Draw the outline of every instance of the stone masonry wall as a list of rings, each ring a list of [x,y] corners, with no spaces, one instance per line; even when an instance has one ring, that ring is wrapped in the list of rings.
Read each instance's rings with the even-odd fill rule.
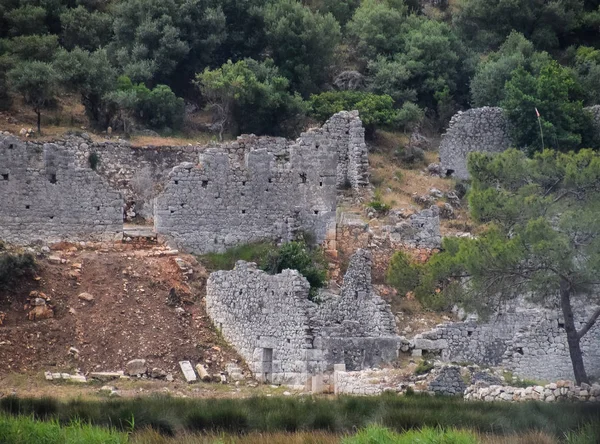
[[[471,108],[464,112],[459,112],[452,117],[448,129],[442,138],[439,150],[439,155],[443,170],[447,175],[451,175],[460,179],[468,179],[467,156],[471,151],[497,153],[506,150],[511,144],[507,120],[503,114],[503,109],[496,107]]]
[[[163,192],[156,200],[155,219],[155,231],[189,250],[196,252],[222,251],[239,244],[262,240],[290,241],[301,231],[311,233],[320,244],[327,239],[335,240],[335,224],[337,189],[347,183],[354,188],[368,184],[366,150],[362,126],[356,112],[343,112],[335,115],[321,128],[306,132],[295,142],[279,138],[247,136],[220,147],[207,149],[200,157],[200,164],[184,163],[172,169]]]
[[[497,107],[483,107],[470,109],[464,112],[459,112],[452,117],[447,130],[442,139],[439,150],[440,161],[444,172],[460,179],[469,179],[469,174],[467,168],[467,157],[470,152],[485,152],[494,153],[503,152],[511,146],[509,123],[503,113],[502,109]],[[596,105],[585,109],[591,113],[596,133],[600,136],[600,105]]]
[[[432,330],[416,336],[412,341],[412,345],[415,349],[441,353],[441,358],[446,361],[469,362],[481,365],[500,366],[512,370],[518,377],[543,380],[572,379],[573,373],[561,313],[558,309],[550,309],[532,305],[521,301],[516,305],[505,308],[485,322],[470,321],[442,324]],[[587,372],[590,377],[600,377],[600,326],[596,325],[583,338],[581,344]],[[593,312],[594,307],[575,310],[577,322],[576,327],[580,329],[589,315]]]
[[[332,370],[334,364],[344,363],[352,370],[366,368],[396,359],[400,339],[396,334],[395,322],[388,305],[370,288],[370,256],[368,252],[359,250],[352,259],[340,295],[323,292],[319,295],[323,302],[315,303],[308,300],[309,286],[305,278],[295,271],[285,270],[280,274],[272,276],[256,269],[255,265],[239,261],[233,271],[219,271],[210,275],[207,285],[206,305],[208,314],[224,336],[246,360],[252,371],[261,379],[277,383],[303,384],[309,375]]]
[[[111,188],[105,179],[89,168],[79,166],[72,153],[59,144],[24,142],[10,135],[0,135],[0,239],[17,244],[26,244],[38,241],[49,242],[87,240],[113,240],[122,238],[123,226],[123,200],[120,193]]]

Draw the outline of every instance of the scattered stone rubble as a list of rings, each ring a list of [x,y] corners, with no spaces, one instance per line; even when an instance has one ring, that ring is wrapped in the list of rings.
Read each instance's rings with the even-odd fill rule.
[[[596,384],[590,385],[583,383],[579,386],[574,385],[571,381],[560,380],[555,383],[551,383],[544,386],[539,385],[522,388],[498,385],[485,385],[477,384],[467,387],[464,393],[464,399],[471,400],[522,402],[526,401],[561,402],[567,401],[590,402],[600,402],[600,385]]]

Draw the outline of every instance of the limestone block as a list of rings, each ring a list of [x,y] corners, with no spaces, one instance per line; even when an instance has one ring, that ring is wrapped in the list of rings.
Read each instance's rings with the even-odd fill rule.
[[[179,364],[185,378],[188,383],[196,382],[197,378],[191,363],[188,361],[180,361]]]

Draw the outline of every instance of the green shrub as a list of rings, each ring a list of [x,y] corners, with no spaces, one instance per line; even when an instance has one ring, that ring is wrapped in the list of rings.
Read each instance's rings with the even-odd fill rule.
[[[433,363],[430,362],[426,360],[421,360],[418,364],[414,371],[415,374],[418,375],[425,374],[432,370],[434,366]]]
[[[378,199],[375,199],[370,202],[366,205],[376,211],[377,213],[384,214],[388,212],[391,208],[390,206],[382,202]]]
[[[479,444],[477,437],[472,432],[449,429],[445,430],[440,428],[424,428],[420,430],[412,430],[399,434],[380,426],[371,426],[362,430],[354,436],[342,440],[342,444],[413,444],[417,443],[422,444]]]
[[[396,156],[403,162],[412,165],[417,165],[422,164],[425,160],[425,152],[421,148],[409,146],[407,147],[401,146],[396,149]]]
[[[89,165],[92,170],[96,170],[100,160],[99,155],[95,152],[91,152],[88,157],[88,161]]]
[[[312,108],[311,115],[322,123],[336,113],[342,111],[358,110],[361,119],[365,128],[367,136],[372,137],[376,128],[396,128],[399,126],[398,119],[399,119],[398,110],[394,109],[394,100],[389,96],[357,91],[332,91],[310,96],[310,100]]]
[[[232,270],[237,260],[243,260],[249,262],[255,262],[261,269],[266,265],[267,258],[272,251],[276,250],[276,246],[271,243],[265,242],[257,242],[234,247],[222,253],[207,253],[198,258],[210,271],[225,270]]]
[[[36,266],[34,256],[28,253],[22,254],[15,254],[6,252],[2,252],[0,255],[0,288],[4,287],[12,283],[17,279],[30,274],[35,271]]]
[[[386,279],[387,283],[396,289],[401,296],[405,295],[409,292],[414,291],[417,286],[419,285],[421,277],[421,265],[416,263],[410,258],[408,254],[402,251],[397,251],[392,257],[386,273]]]
[[[266,262],[262,268],[266,271],[272,274],[278,273],[285,269],[294,269],[299,271],[308,281],[310,285],[309,299],[316,301],[317,293],[318,289],[325,285],[327,274],[327,269],[325,260],[319,248],[311,248],[303,241],[297,241],[284,244],[277,250],[273,250],[268,254]]]
[[[592,423],[588,423],[578,430],[573,432],[568,432],[565,437],[565,442],[568,444],[597,444],[600,436],[600,422],[594,422]]]

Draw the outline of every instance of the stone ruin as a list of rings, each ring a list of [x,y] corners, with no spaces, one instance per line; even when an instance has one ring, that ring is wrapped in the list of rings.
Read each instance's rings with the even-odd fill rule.
[[[502,367],[512,371],[516,375],[523,378],[548,380],[569,379],[573,377],[572,367],[561,310],[557,307],[547,308],[520,300],[499,310],[487,320],[469,319],[463,322],[452,322],[438,325],[435,329],[415,336],[410,343],[417,353],[428,352],[438,354],[444,362],[468,362],[481,365]],[[592,378],[600,378],[600,325],[596,324],[582,339],[581,346],[588,376]],[[597,306],[580,306],[574,310],[576,317],[576,328],[580,329]]]
[[[444,174],[462,179],[468,179],[467,158],[470,152],[482,152],[497,153],[502,152],[509,148],[512,144],[508,119],[504,116],[502,108],[496,107],[483,107],[481,108],[473,108],[463,112],[459,112],[452,117],[447,130],[442,139],[439,150],[439,156]],[[600,104],[585,109],[591,113],[596,132],[600,133]]]
[[[270,275],[256,268],[256,264],[239,261],[233,271],[219,271],[211,274],[207,283],[206,305],[208,314],[225,339],[237,349],[257,377],[264,382],[304,385],[311,376],[332,371],[335,364],[344,364],[347,370],[361,370],[397,359],[400,339],[390,307],[375,293],[371,283],[371,254],[366,250],[358,250],[352,257],[339,294],[334,294],[330,290],[320,291],[317,303],[309,300],[309,282],[295,270],[284,270],[281,274]]]
[[[119,240],[123,233],[122,200],[121,194],[112,188],[106,180],[88,167],[78,164],[74,155],[58,144],[48,143],[41,144],[25,143],[13,136],[0,136],[0,239],[15,244],[31,243],[36,241],[49,242],[57,242],[65,239],[76,240]]]
[[[118,239],[122,237],[124,220],[137,216],[153,222],[158,235],[184,249],[197,253],[220,251],[233,246],[259,240],[288,241],[302,232],[311,233],[318,242],[331,241],[329,248],[335,248],[335,222],[337,190],[343,188],[358,189],[368,184],[368,161],[363,128],[357,112],[338,112],[321,127],[304,132],[296,141],[270,137],[242,136],[235,142],[213,147],[199,146],[134,148],[124,141],[93,142],[89,136],[70,136],[54,143],[24,142],[6,133],[0,135],[0,238],[16,244],[26,244],[38,241],[45,242]]]

